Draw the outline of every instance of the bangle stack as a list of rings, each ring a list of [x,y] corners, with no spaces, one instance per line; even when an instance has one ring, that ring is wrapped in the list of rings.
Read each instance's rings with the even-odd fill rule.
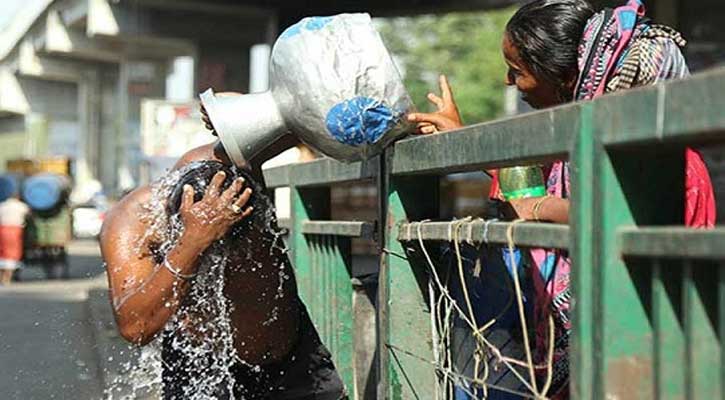
[[[190,274],[186,274],[182,273],[179,269],[173,267],[170,263],[168,259],[169,258],[164,258],[163,265],[169,272],[177,278],[187,281],[192,279],[196,277],[199,273]]]
[[[537,200],[532,209],[532,213],[535,221],[539,222],[541,220],[539,216],[539,212],[543,203],[552,196],[547,194],[546,196],[542,197],[538,200]]]

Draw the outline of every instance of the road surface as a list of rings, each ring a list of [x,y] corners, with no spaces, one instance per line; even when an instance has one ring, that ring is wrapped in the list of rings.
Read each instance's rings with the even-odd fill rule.
[[[77,241],[69,246],[71,280],[46,280],[42,271],[29,267],[21,273],[22,281],[7,287],[0,287],[0,398],[9,400],[84,399],[102,399],[101,369],[86,301],[90,289],[104,288],[106,283],[98,247],[95,241]]]

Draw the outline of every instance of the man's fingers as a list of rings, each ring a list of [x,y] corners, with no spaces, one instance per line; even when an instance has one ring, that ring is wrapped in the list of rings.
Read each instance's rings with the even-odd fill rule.
[[[215,174],[210,183],[206,191],[206,196],[215,197],[219,196],[220,188],[226,177],[226,174],[222,171],[220,171]]]
[[[224,191],[220,198],[223,203],[227,204],[232,201],[232,200],[239,192],[243,186],[244,179],[240,177],[234,180],[232,184]]]
[[[251,188],[246,188],[239,197],[235,200],[234,205],[240,208],[244,206],[249,200],[253,192]]]
[[[245,218],[249,216],[253,211],[253,207],[251,206],[245,209],[241,215],[241,218]]]
[[[214,131],[214,128],[209,116],[204,106],[200,104],[201,119],[207,130],[212,131]]]
[[[187,210],[194,202],[194,191],[193,189],[190,185],[186,184],[188,185],[184,185],[183,189],[182,200],[180,207],[181,210]]]
[[[443,100],[446,104],[451,103],[453,103],[453,97],[451,89],[448,81],[446,76],[444,75],[440,75],[439,80],[439,85],[440,87]]]
[[[432,103],[440,110],[444,108],[445,104],[443,100],[439,97],[433,93],[429,93],[427,96],[428,100]]]

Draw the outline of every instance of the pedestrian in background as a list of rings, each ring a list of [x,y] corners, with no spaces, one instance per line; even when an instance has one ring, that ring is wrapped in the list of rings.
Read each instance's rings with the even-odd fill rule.
[[[30,213],[29,207],[19,199],[19,193],[13,195],[0,203],[0,284],[5,285],[10,284],[14,273],[18,268],[22,266],[23,246],[23,236],[26,219]]]

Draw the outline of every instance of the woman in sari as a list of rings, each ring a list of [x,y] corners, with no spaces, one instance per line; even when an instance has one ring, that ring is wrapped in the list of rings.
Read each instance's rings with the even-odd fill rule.
[[[686,44],[680,34],[667,26],[654,24],[646,18],[644,5],[638,0],[629,0],[626,5],[596,13],[585,0],[536,0],[520,8],[508,23],[502,43],[503,54],[509,69],[505,80],[508,85],[515,85],[525,101],[537,110],[574,101],[590,100],[604,94],[688,76],[689,70],[680,49]],[[541,365],[548,346],[548,320],[551,315],[555,324],[553,379],[548,395],[555,398],[568,398],[568,341],[571,325],[569,320],[570,294],[569,284],[570,260],[566,252],[536,249],[531,254],[534,267],[532,280],[535,288],[534,321],[536,333],[537,364]],[[569,203],[569,163],[558,161],[544,167],[548,196],[513,200],[509,204],[520,219],[568,223]],[[715,225],[715,201],[709,174],[700,154],[695,149],[687,148],[685,156],[686,173],[684,222],[686,226],[706,228]],[[437,106],[438,112],[410,114],[408,120],[418,123],[420,133],[431,133],[455,129],[463,126],[447,80],[443,75],[440,80],[442,95],[428,94],[429,100]],[[490,198],[501,198],[496,174],[493,170],[493,182]],[[541,375],[545,375],[545,369],[537,368]]]

